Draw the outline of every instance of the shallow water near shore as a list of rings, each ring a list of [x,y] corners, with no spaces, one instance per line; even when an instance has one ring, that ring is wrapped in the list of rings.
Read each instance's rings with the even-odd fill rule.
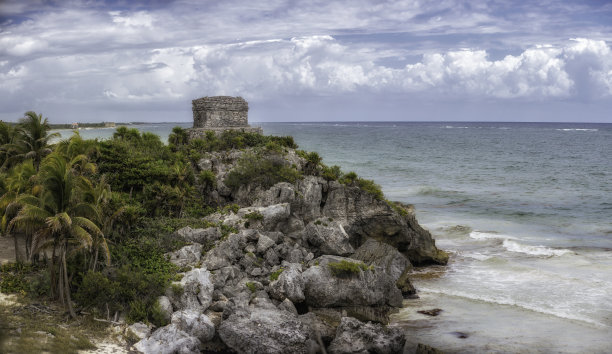
[[[413,279],[421,299],[405,301],[406,308],[394,317],[394,325],[403,327],[421,342],[454,352],[612,352],[612,163],[612,124],[526,123],[442,123],[364,122],[360,123],[262,123],[265,134],[292,135],[303,150],[318,151],[328,165],[339,164],[344,171],[353,171],[380,184],[389,199],[414,204],[419,222],[431,231],[439,247],[451,253],[448,267],[431,267],[418,270]],[[186,123],[139,125],[133,127],[158,134],[165,140],[174,125],[190,126]],[[80,131],[83,137],[111,137],[113,129]],[[424,316],[415,311],[433,308],[444,309],[437,317]],[[455,332],[467,333],[467,338],[459,338]]]

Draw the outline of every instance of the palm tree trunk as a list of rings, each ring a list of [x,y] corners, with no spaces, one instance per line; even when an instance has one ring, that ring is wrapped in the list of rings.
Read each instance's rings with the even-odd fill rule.
[[[69,312],[72,318],[76,318],[76,315],[72,306],[70,293],[70,289],[67,272],[66,257],[66,246],[65,244],[62,254],[63,252],[62,258],[62,262],[64,281],[65,292],[66,302]]]
[[[13,234],[14,242],[15,260],[18,263],[22,262],[21,261],[21,256],[19,250],[19,244],[18,240],[17,233],[15,233]]]
[[[55,288],[53,285],[56,284],[55,260],[56,254],[56,245],[54,241],[53,246],[52,255],[51,257],[49,270],[50,272],[50,281],[52,285],[51,287],[51,297],[55,299]]]
[[[95,273],[96,270],[98,258],[99,245],[96,245],[94,256],[92,269]]]

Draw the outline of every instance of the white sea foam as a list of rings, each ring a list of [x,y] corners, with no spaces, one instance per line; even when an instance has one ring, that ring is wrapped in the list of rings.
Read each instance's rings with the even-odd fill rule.
[[[555,129],[558,131],[598,131],[598,129],[594,129],[580,128],[564,128],[562,129]]]
[[[509,240],[511,239],[514,240],[518,238],[511,236],[492,232],[472,231],[469,235],[470,238],[478,240]]]
[[[485,261],[492,258],[492,256],[490,256],[477,252],[473,252],[469,253],[464,253],[463,256],[474,259],[480,261]]]
[[[550,257],[555,256],[562,256],[568,254],[576,254],[572,251],[567,249],[556,249],[550,248],[543,246],[534,246],[522,244],[514,241],[508,240],[504,240],[503,247],[507,250],[511,252],[522,253],[530,255],[541,256],[546,256]]]

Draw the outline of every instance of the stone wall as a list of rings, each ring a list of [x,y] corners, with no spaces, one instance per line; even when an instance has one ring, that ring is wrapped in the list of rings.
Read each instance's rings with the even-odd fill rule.
[[[212,128],[235,127],[248,127],[248,103],[242,97],[220,96],[204,97],[192,101],[192,106],[194,123],[193,128]]]

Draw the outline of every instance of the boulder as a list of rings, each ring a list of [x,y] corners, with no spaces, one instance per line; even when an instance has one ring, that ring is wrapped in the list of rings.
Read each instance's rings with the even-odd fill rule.
[[[341,224],[330,220],[326,218],[324,219],[319,219],[307,225],[304,232],[304,238],[313,248],[313,252],[317,255],[330,255],[347,256],[355,252],[354,248],[351,246],[349,237]]]
[[[310,333],[313,334],[314,338],[318,341],[319,336],[321,340],[326,346],[329,345],[335,336],[338,324],[332,323],[335,321],[330,321],[329,319],[322,316],[319,316],[313,312],[309,312],[299,316],[300,321],[308,328]]]
[[[136,322],[128,327],[126,332],[130,335],[138,339],[139,341],[149,336],[151,332],[152,327],[141,322]]]
[[[191,245],[185,246],[178,250],[167,254],[170,262],[180,267],[191,266],[197,265],[200,261],[202,253],[202,245],[197,243]]]
[[[174,313],[171,320],[172,324],[176,325],[179,329],[194,337],[198,338],[202,342],[206,342],[212,339],[215,333],[215,327],[211,320],[205,315],[195,310],[182,310]]]
[[[343,317],[341,322],[336,331],[336,336],[332,341],[328,349],[329,354],[360,353],[378,353],[382,354],[393,353],[402,353],[405,342],[405,337],[403,332],[398,328],[385,327],[379,324],[375,324],[370,322],[364,323],[356,319],[349,317]]]
[[[208,270],[216,270],[225,267],[231,266],[237,263],[239,259],[243,257],[244,253],[243,249],[246,247],[246,241],[245,230],[237,234],[231,234],[224,240],[219,242],[213,249],[206,253],[202,261]]]
[[[182,294],[174,294],[175,308],[183,310],[186,309],[192,309],[200,311],[204,311],[211,305],[214,288],[211,278],[211,273],[207,270],[203,268],[196,268],[186,273],[178,285],[180,285]]]
[[[147,354],[173,354],[178,353],[183,354],[200,353],[200,349],[201,342],[195,337],[187,333],[174,324],[170,324],[170,325],[157,329],[151,336],[140,341],[135,344],[134,347],[141,352]]]
[[[257,244],[256,252],[260,254],[264,254],[269,248],[276,244],[276,242],[267,236],[262,234],[261,236],[260,234]]]
[[[258,211],[263,215],[263,224],[265,229],[270,230],[274,230],[277,224],[284,221],[288,219],[290,215],[290,205],[287,203],[283,203],[281,204],[277,204],[262,208]]]
[[[366,306],[384,306],[401,307],[403,299],[400,290],[396,287],[395,282],[390,276],[382,272],[377,272],[373,269],[368,268],[364,270],[358,266],[358,261],[348,258],[336,256],[322,256],[309,262],[310,268],[303,272],[305,301],[309,305],[315,307],[343,307]],[[340,264],[344,261],[353,265],[354,271],[349,271],[342,274],[333,274],[330,264]]]
[[[287,311],[294,314],[294,315],[298,315],[298,312],[294,304],[287,298],[281,302],[277,307],[281,310]]]
[[[292,203],[295,199],[295,188],[292,184],[285,182],[279,182],[270,188],[261,195],[253,204],[253,206],[267,206],[276,204],[287,203]]]
[[[409,298],[417,297],[418,299],[418,296],[416,296],[416,290],[415,288],[410,281],[409,277],[410,271],[411,270],[407,268],[400,276],[396,282],[397,287],[399,288],[402,293],[403,296]]]
[[[209,242],[213,242],[221,238],[221,230],[217,227],[211,227],[203,229],[193,229],[188,226],[183,228],[176,231],[176,233],[184,238],[189,241],[198,243],[205,244]]]
[[[235,312],[222,322],[218,330],[219,336],[226,345],[235,351],[241,353],[309,353],[310,339],[310,334],[308,329],[298,318],[295,314],[274,308],[251,308],[249,309]]]
[[[420,343],[416,346],[415,354],[444,354],[444,352],[428,345],[427,345]]]
[[[293,263],[285,267],[278,277],[278,279],[269,284],[269,291],[270,295],[280,301],[287,299],[294,303],[299,303],[305,300],[304,291],[305,285],[301,270],[301,265]]]
[[[397,281],[406,269],[411,269],[412,265],[406,256],[400,253],[397,249],[386,243],[372,239],[368,239],[364,244],[360,246],[350,258],[359,260],[367,264],[379,267],[396,281]]]
[[[172,303],[171,303],[170,299],[166,296],[160,296],[157,300],[157,304],[158,304],[164,319],[167,323],[170,322],[173,311]]]

